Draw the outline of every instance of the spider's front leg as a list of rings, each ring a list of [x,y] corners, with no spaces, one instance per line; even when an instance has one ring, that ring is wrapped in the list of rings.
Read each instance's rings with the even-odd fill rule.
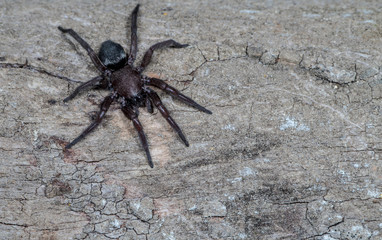
[[[209,110],[200,105],[190,98],[186,96],[181,93],[175,88],[169,85],[162,80],[161,79],[144,77],[143,80],[145,84],[156,87],[164,91],[172,96],[189,105],[195,108],[208,114],[212,114],[213,113]]]
[[[102,120],[109,108],[111,104],[114,100],[115,99],[115,95],[108,95],[104,100],[101,105],[100,110],[95,121],[90,125],[82,132],[80,136],[79,136],[70,143],[64,147],[66,148],[64,149],[68,149],[70,148],[81,140],[88,134],[93,130],[100,124]]]
[[[147,156],[149,166],[152,168],[154,167],[152,160],[148,145],[148,143],[142,126],[138,118],[138,115],[131,106],[127,105],[123,107],[122,110],[126,117],[132,121],[134,126],[138,133],[141,143],[141,144],[145,151]]]
[[[159,111],[162,115],[167,121],[172,128],[176,131],[181,139],[188,148],[189,144],[186,138],[182,132],[180,128],[174,120],[170,115],[167,109],[163,104],[156,92],[148,88],[147,90],[146,90],[150,98],[153,102],[156,107],[157,107]]]
[[[153,106],[151,101],[149,97],[146,97],[145,103],[147,110],[149,113],[153,113]]]

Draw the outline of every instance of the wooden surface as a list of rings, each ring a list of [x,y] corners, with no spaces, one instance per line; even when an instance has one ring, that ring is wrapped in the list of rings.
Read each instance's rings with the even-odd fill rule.
[[[83,93],[66,104],[61,101],[80,84],[98,74],[84,50],[70,37],[60,33],[56,26],[74,28],[97,52],[101,43],[108,39],[118,42],[128,49],[130,24],[128,19],[137,2],[119,1],[40,1],[4,1],[0,1],[0,234],[2,239],[381,239],[382,104],[381,1],[356,2],[350,1],[173,1],[165,3],[142,1],[138,19],[139,61],[151,44],[171,38],[192,45],[184,49],[168,49],[155,52],[152,63],[145,71],[145,75],[160,77],[212,111],[213,115],[201,113],[161,93],[161,98],[185,133],[191,145],[187,148],[157,111],[152,115],[141,109],[140,119],[147,134],[155,168],[150,168],[131,122],[120,112],[118,104],[112,106],[100,127],[69,151],[63,151],[63,147],[81,133],[91,121],[107,91],[93,90]]]

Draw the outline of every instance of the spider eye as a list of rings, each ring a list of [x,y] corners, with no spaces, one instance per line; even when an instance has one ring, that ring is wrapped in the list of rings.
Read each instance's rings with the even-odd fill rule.
[[[118,70],[124,66],[127,60],[127,57],[125,52],[122,46],[121,45],[110,40],[103,42],[99,51],[98,55],[102,63],[107,67],[114,70]]]

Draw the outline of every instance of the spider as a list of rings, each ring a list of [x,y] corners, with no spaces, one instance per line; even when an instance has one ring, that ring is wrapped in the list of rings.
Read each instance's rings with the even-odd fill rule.
[[[80,135],[64,147],[68,149],[77,143],[96,128],[101,122],[112,103],[116,102],[120,103],[122,111],[126,117],[132,121],[134,126],[137,131],[142,146],[147,156],[149,166],[153,168],[153,164],[149,149],[147,140],[141,124],[138,118],[139,112],[139,107],[146,107],[149,113],[153,113],[153,105],[156,107],[172,128],[176,131],[183,142],[188,147],[189,143],[178,125],[171,116],[169,112],[163,104],[157,93],[148,86],[152,86],[160,89],[181,101],[199,110],[208,114],[212,114],[212,112],[197,103],[160,79],[148,77],[142,74],[146,67],[150,62],[153,54],[155,50],[168,47],[179,48],[186,48],[189,44],[181,44],[171,39],[152,45],[146,52],[141,63],[138,67],[133,66],[137,53],[137,17],[140,4],[138,4],[132,12],[131,23],[131,36],[130,55],[126,53],[121,45],[110,40],[103,42],[99,51],[98,56],[90,46],[72,29],[66,29],[60,26],[58,28],[61,32],[70,34],[87,52],[93,63],[101,74],[82,84],[76,88],[72,94],[63,100],[65,102],[71,100],[81,91],[94,87],[98,87],[112,91],[103,101],[100,106],[100,110],[97,115],[95,121],[90,124]]]

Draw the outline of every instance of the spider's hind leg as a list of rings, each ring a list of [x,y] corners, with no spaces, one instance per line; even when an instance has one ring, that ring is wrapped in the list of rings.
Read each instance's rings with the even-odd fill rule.
[[[171,47],[176,48],[183,48],[189,46],[188,44],[181,44],[171,39],[161,42],[157,43],[151,46],[146,52],[141,63],[141,65],[139,69],[141,73],[144,70],[150,62],[153,54],[155,50],[163,48]]]
[[[87,52],[93,63],[100,72],[105,73],[105,72],[107,69],[100,60],[97,55],[94,51],[85,40],[82,39],[74,30],[70,29],[66,29],[59,26],[58,28],[61,32],[70,34]]]
[[[136,58],[137,52],[137,18],[139,7],[141,5],[137,4],[132,13],[132,17],[131,22],[132,20],[131,27],[131,37],[130,54],[128,58],[128,63],[131,67],[132,66]]]

